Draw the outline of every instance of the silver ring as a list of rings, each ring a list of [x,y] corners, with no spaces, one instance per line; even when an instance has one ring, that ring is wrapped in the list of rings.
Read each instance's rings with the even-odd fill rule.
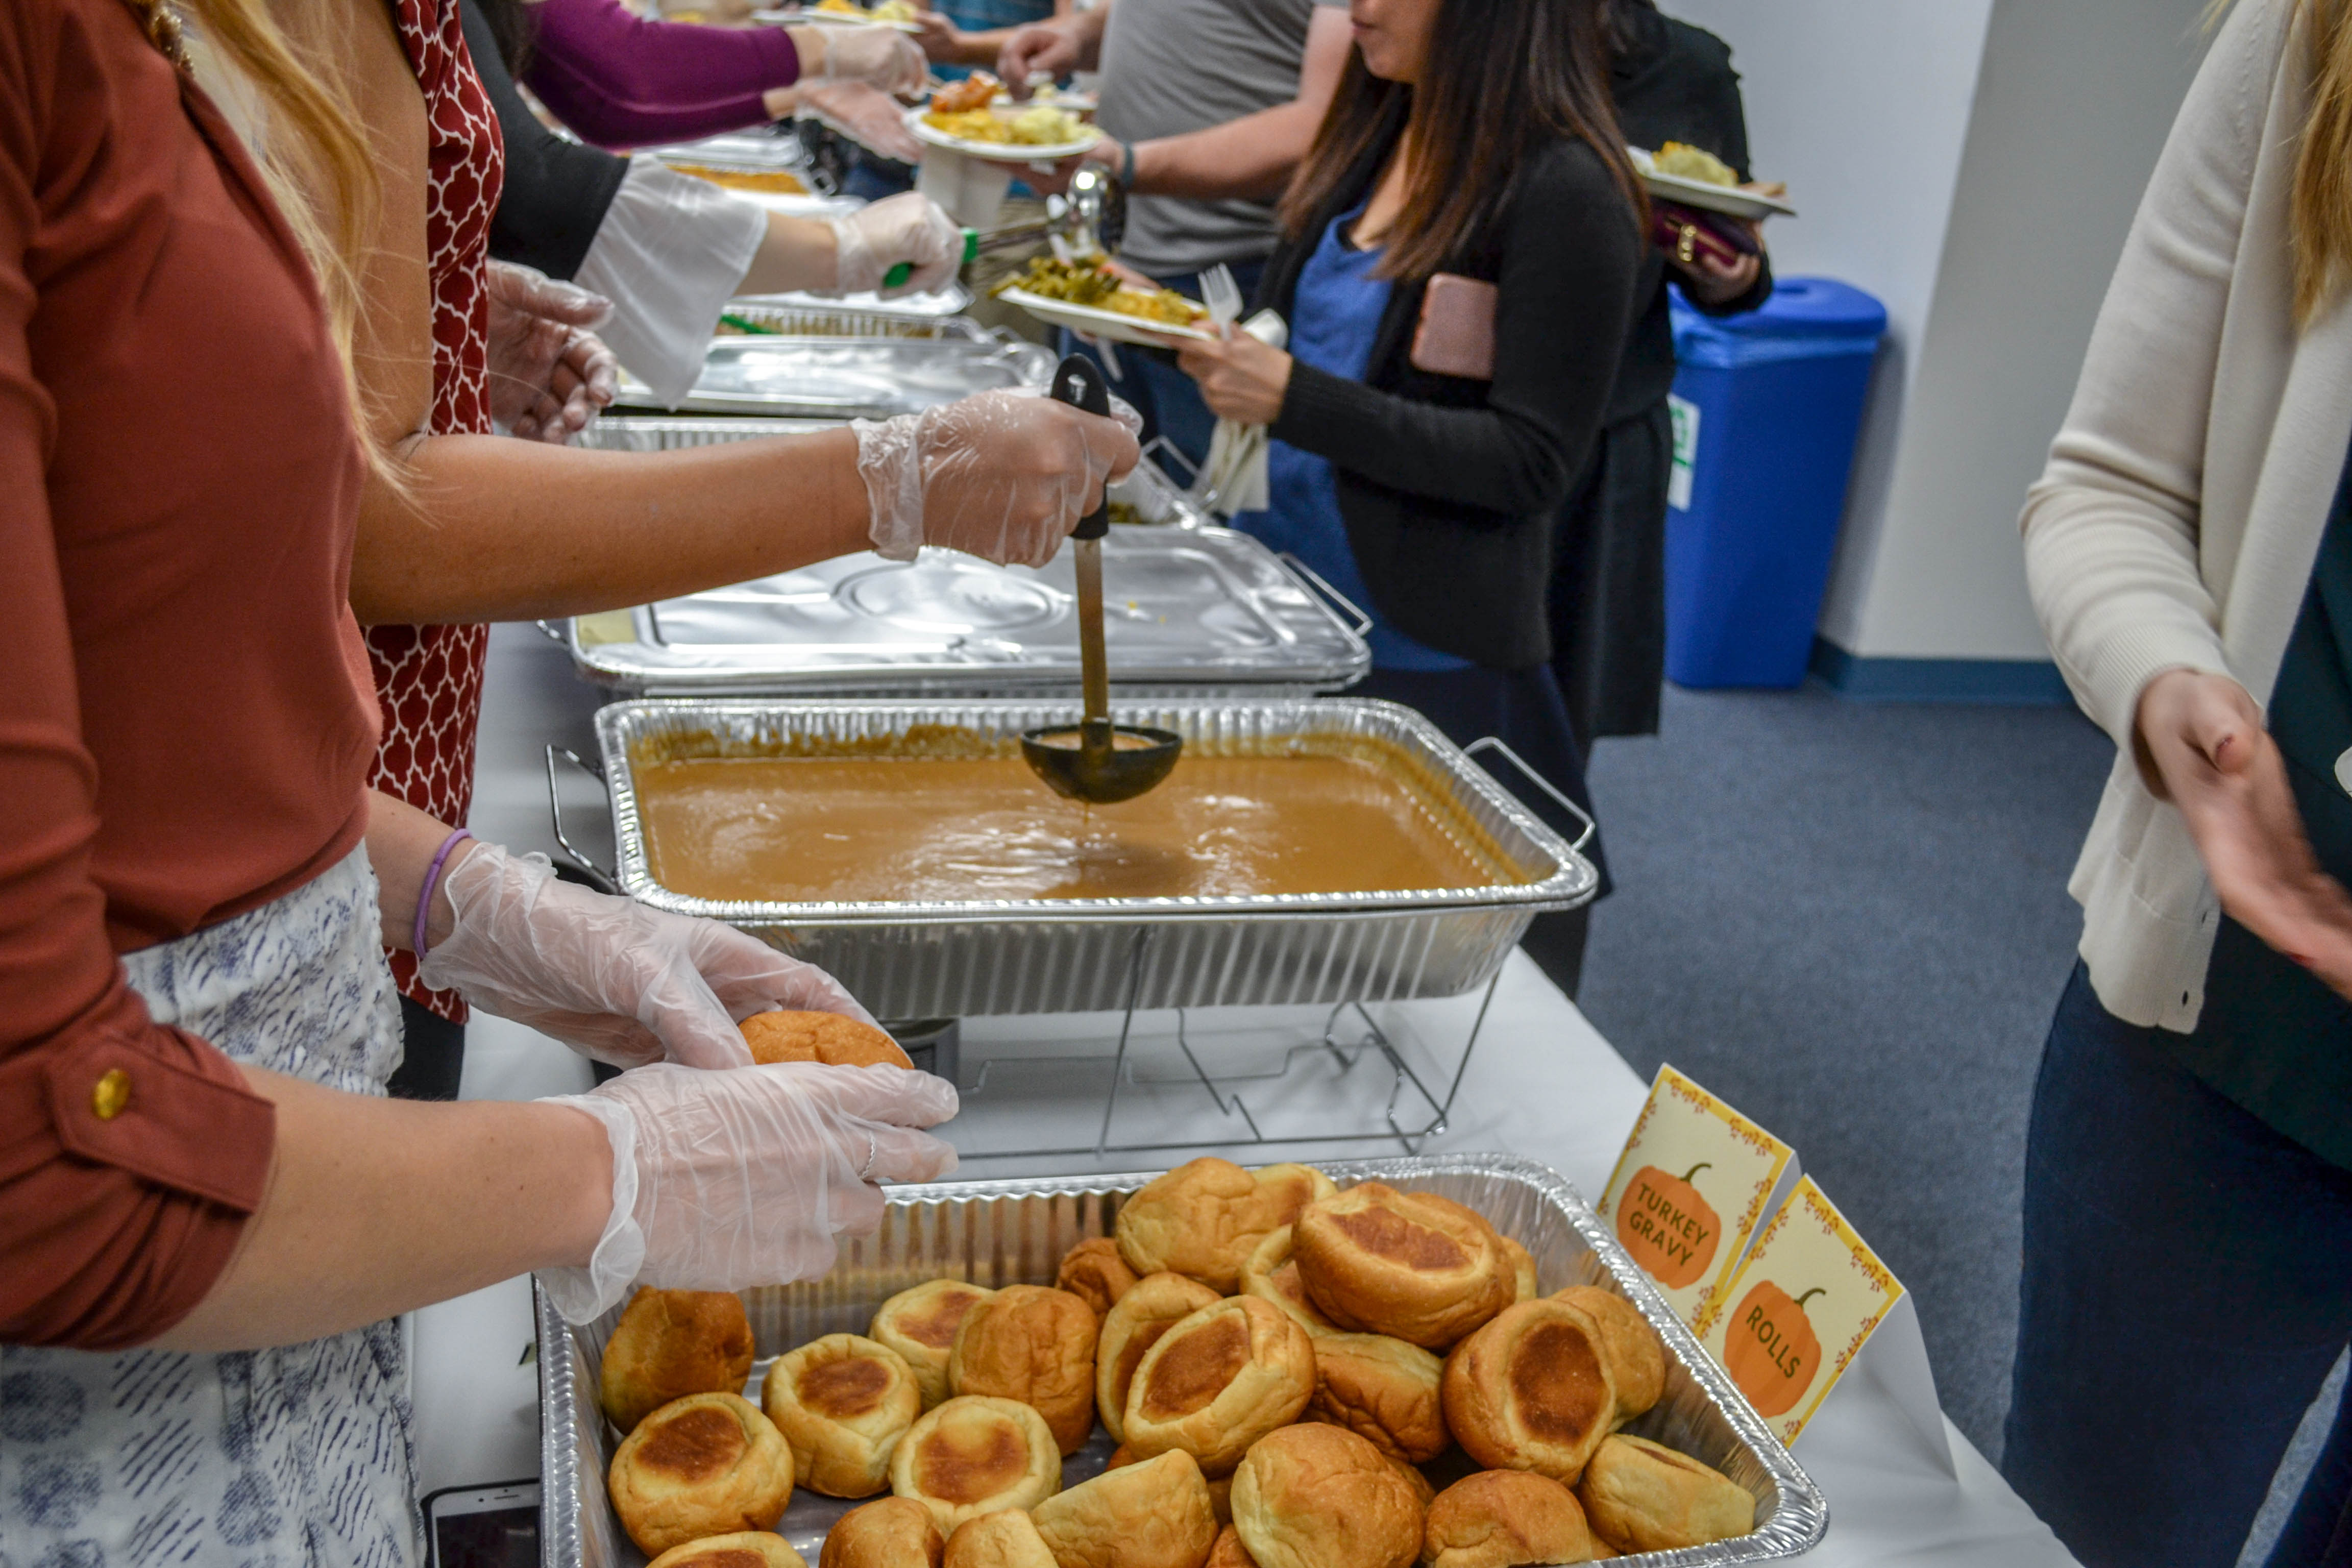
[[[869,1181],[874,1164],[878,1155],[878,1148],[875,1133],[869,1130],[868,1134],[868,1152],[858,1174],[861,1181]]]

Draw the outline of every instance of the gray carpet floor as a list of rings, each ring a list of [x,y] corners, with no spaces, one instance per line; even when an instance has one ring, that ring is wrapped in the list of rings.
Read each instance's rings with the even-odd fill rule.
[[[2026,1121],[2042,1037],[2072,963],[2080,919],[2063,887],[2114,752],[2110,742],[2073,709],[1921,706],[1850,702],[1816,689],[1789,693],[1692,693],[1668,688],[1660,737],[1601,742],[1590,774],[1618,891],[1595,911],[1581,1002],[1597,1026],[1644,1077],[1669,1061],[1793,1144],[1811,1173],[1916,1297],[1946,1411],[1988,1457],[1998,1463],[2016,1315],[2020,1193]]]

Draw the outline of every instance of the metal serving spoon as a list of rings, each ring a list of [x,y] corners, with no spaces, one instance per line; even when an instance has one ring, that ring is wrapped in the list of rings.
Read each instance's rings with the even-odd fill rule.
[[[968,264],[982,253],[1005,249],[1045,235],[1060,236],[1076,256],[1115,256],[1123,239],[1127,216],[1127,194],[1108,170],[1097,164],[1083,164],[1071,177],[1066,194],[1047,197],[1045,216],[983,230],[963,229],[963,263]],[[901,261],[885,274],[884,288],[902,287],[911,275],[912,263]]]

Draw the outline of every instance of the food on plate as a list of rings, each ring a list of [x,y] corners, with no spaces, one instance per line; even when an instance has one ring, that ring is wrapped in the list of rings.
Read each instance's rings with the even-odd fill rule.
[[[1634,1305],[1615,1292],[1598,1286],[1574,1286],[1555,1293],[1553,1298],[1584,1310],[1599,1325],[1615,1393],[1618,1414],[1612,1425],[1621,1426],[1654,1407],[1664,1394],[1666,1368],[1664,1345],[1655,1331]]]
[[[880,1064],[912,1068],[911,1059],[887,1033],[867,1023],[843,1015],[819,1011],[773,1011],[755,1015],[738,1025],[756,1062],[764,1065],[813,1062],[832,1066],[859,1067]]]
[[[963,1281],[944,1279],[929,1281],[892,1296],[878,1308],[868,1328],[868,1337],[898,1352],[914,1373],[927,1409],[950,1397],[949,1363],[956,1332],[971,1308],[995,1293],[991,1289]]]
[[[924,122],[941,133],[959,140],[998,146],[1059,147],[1092,142],[1095,132],[1078,116],[1067,110],[1038,102],[1013,113],[1000,113],[986,104],[965,109],[945,109],[936,100],[922,116]]]
[[[762,1407],[793,1450],[797,1482],[824,1495],[842,1498],[866,1498],[887,1489],[890,1453],[922,1410],[921,1390],[913,1371],[897,1352],[870,1338],[836,1332],[805,1343],[776,1360],[762,1383]]]
[[[1444,1417],[1441,1388],[1444,1363],[1431,1352],[1389,1336],[1334,1332],[1314,1340],[1316,1390],[1307,1408],[1307,1416],[1354,1431],[1392,1458],[1410,1465],[1424,1462],[1442,1453],[1452,1440]]]
[[[808,1568],[805,1560],[781,1536],[767,1531],[729,1532],[695,1541],[672,1548],[654,1559],[647,1568]],[[827,1563],[831,1562],[828,1541]]]
[[[1351,1432],[1318,1423],[1283,1427],[1254,1446],[1236,1472],[1233,1495],[1234,1527],[1257,1568],[1404,1568],[1415,1561],[1423,1544],[1423,1510],[1413,1489],[1378,1448]]]
[[[1012,141],[1021,145],[1058,146],[1090,140],[1090,133],[1085,122],[1074,112],[1048,103],[1035,103],[1013,116],[1011,122]]]
[[[870,7],[856,4],[852,0],[819,0],[811,9],[831,15],[846,15],[881,23],[910,23],[917,20],[918,13],[910,0],[878,0]]]
[[[1013,140],[1012,122],[996,115],[986,106],[961,110],[943,110],[934,106],[923,114],[924,122],[944,134],[963,141],[1009,145]]]
[[[1579,1494],[1593,1531],[1620,1552],[1630,1553],[1706,1544],[1747,1534],[1754,1528],[1755,1500],[1746,1489],[1717,1470],[1679,1452],[1640,1437],[1616,1435],[1602,1443],[1585,1472]]]
[[[1093,1372],[1099,1322],[1086,1300],[1069,1292],[1046,1287],[1014,1284],[971,1306],[960,1326],[950,1357],[950,1387],[957,1395],[978,1394],[1021,1401],[1043,1415],[1066,1456],[1084,1445],[1094,1425]]]
[[[1027,268],[997,286],[997,293],[1015,289],[1043,298],[1109,310],[1150,322],[1195,327],[1208,321],[1207,310],[1183,296],[1166,289],[1145,289],[1133,287],[1097,262],[1085,260],[1065,263],[1048,255],[1033,258]]]
[[[1532,1300],[1538,1292],[1536,1266],[1532,1255],[1521,1245],[1508,1237],[1498,1237],[1505,1256],[1511,1263],[1515,1285],[1515,1300]]]
[[[706,1393],[677,1399],[646,1416],[616,1450],[608,1473],[608,1492],[624,1529],[642,1551],[652,1556],[703,1537],[772,1528],[789,1502],[793,1486],[793,1458],[781,1434],[759,1409],[736,1393]]]
[[[948,1540],[943,1568],[1058,1568],[1056,1559],[1041,1536],[1030,1513],[1022,1510],[1007,1509],[979,1516],[961,1524]]]
[[[1280,1308],[1314,1336],[1337,1331],[1337,1327],[1308,1300],[1293,1256],[1293,1226],[1286,1225],[1268,1234],[1244,1263],[1240,1283],[1241,1293],[1269,1300]]]
[[[1736,172],[1717,157],[1703,149],[1678,142],[1667,141],[1653,155],[1653,167],[1657,173],[1719,186],[1735,187],[1738,183]]]
[[[993,74],[983,70],[977,70],[960,81],[947,84],[933,93],[928,107],[934,112],[945,114],[959,114],[987,108],[1002,89],[1002,83]]]
[[[1189,1454],[1173,1450],[1128,1467],[1107,1471],[1037,1504],[1031,1511],[1037,1531],[1061,1568],[1202,1568],[1218,1531],[1203,1475]]]
[[[1230,1474],[1254,1442],[1297,1419],[1316,1389],[1316,1349],[1304,1330],[1274,1305],[1251,1296],[1221,1300],[1171,1326],[1144,1356],[1134,1375],[1124,1412],[1122,1442],[1141,1459],[1180,1449],[1194,1458],[1204,1475]]]
[[[828,1531],[820,1554],[819,1568],[940,1568],[946,1543],[928,1508],[914,1500],[892,1496],[864,1504],[844,1514]]]
[[[1065,1254],[1057,1271],[1056,1287],[1084,1298],[1099,1316],[1104,1315],[1137,1282],[1139,1276],[1124,1260],[1115,1237],[1096,1237],[1080,1242]]]
[[[1488,1468],[1526,1469],[1573,1486],[1612,1427],[1617,1402],[1599,1323],[1581,1309],[1555,1299],[1540,1299],[1510,1306],[1457,1346],[1445,1363],[1442,1387],[1444,1408],[1449,1428],[1466,1453]]]
[[[1293,1251],[1307,1294],[1323,1314],[1344,1329],[1389,1334],[1433,1350],[1453,1344],[1515,1300],[1516,1272],[1492,1225],[1470,1209],[1432,1194],[1404,1193],[1379,1183],[1367,1183],[1307,1206],[1294,1226]]]
[[[1133,1376],[1147,1353],[1171,1325],[1220,1300],[1217,1291],[1181,1275],[1164,1271],[1146,1275],[1106,1314],[1098,1335],[1094,1373],[1094,1390],[1098,1415],[1115,1441],[1124,1442],[1124,1416]]]
[[[950,1536],[967,1521],[1003,1509],[1030,1509],[1060,1489],[1062,1450],[1043,1417],[1028,1405],[1012,1399],[967,1395],[951,1398],[919,1418],[895,1448],[890,1466],[893,1492],[925,1504],[942,1533]]]
[[[1203,1568],[1258,1568],[1229,1520],[1223,1526],[1213,1543]]]
[[[600,1404],[606,1417],[625,1436],[655,1409],[692,1393],[741,1393],[754,1360],[754,1341],[743,1305],[733,1293],[647,1289],[640,1289],[629,1301],[605,1346],[600,1376]]]
[[[1303,1205],[1311,1185],[1298,1177],[1299,1166],[1269,1167],[1272,1175],[1255,1174],[1228,1161],[1203,1157],[1188,1163],[1147,1184],[1121,1206],[1115,1227],[1121,1252],[1139,1275],[1166,1270],[1184,1274],[1226,1294],[1239,1289],[1242,1267],[1266,1235],[1293,1221]]]
[[[1583,1563],[1594,1557],[1592,1538],[1581,1506],[1570,1489],[1549,1478],[1514,1470],[1488,1470],[1465,1478],[1441,1493],[1428,1508],[1421,1562],[1429,1568],[1517,1568],[1521,1565]]]
[[[809,195],[809,186],[796,174],[783,170],[748,170],[690,163],[677,162],[667,165],[676,172],[729,189],[772,195]]]

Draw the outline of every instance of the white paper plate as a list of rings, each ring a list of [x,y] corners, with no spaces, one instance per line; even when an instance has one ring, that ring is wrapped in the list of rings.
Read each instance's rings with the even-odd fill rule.
[[[1042,321],[1094,337],[1147,346],[1168,347],[1170,339],[1211,340],[1214,334],[1205,328],[1149,323],[1139,318],[1111,310],[1040,296],[1014,287],[1002,291],[996,298],[1015,305]]]
[[[1081,154],[1100,141],[1101,133],[1090,127],[1085,139],[1066,143],[1035,145],[976,142],[942,132],[924,121],[924,108],[908,110],[905,120],[911,133],[925,143],[983,161],[1021,164],[1042,162],[1050,163]]]
[[[1728,187],[1662,173],[1639,165],[1643,183],[1653,196],[1741,218],[1758,221],[1775,215],[1794,216],[1797,210],[1784,200],[1767,196],[1736,187]]]

